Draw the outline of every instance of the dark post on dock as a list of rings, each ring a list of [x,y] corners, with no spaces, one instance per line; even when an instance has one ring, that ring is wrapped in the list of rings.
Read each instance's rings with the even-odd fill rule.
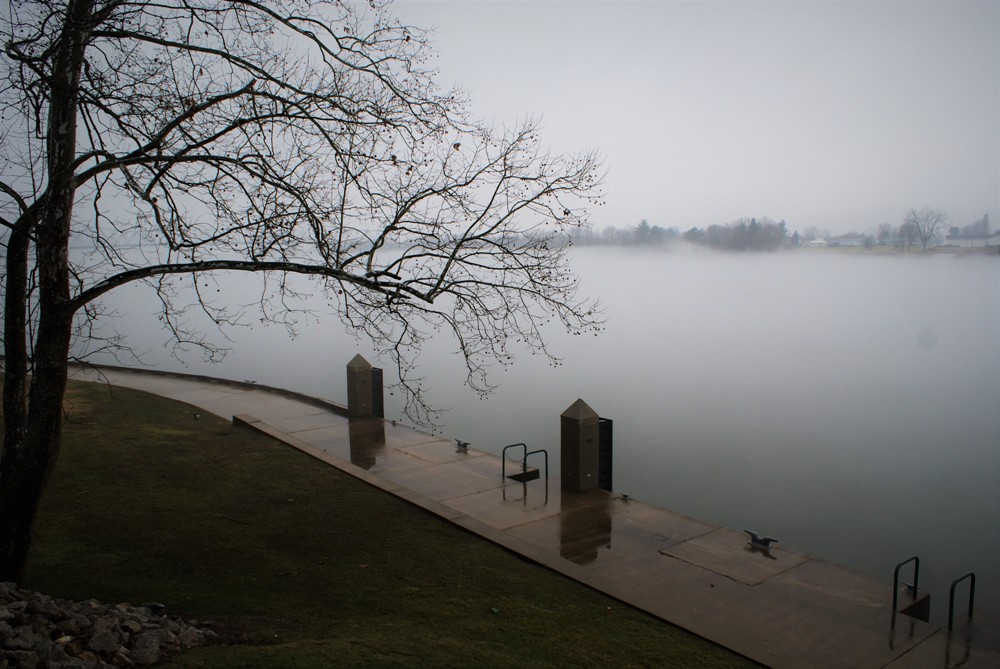
[[[567,491],[582,492],[598,488],[600,483],[599,443],[600,431],[598,414],[580,398],[561,414],[561,488]]]
[[[603,417],[599,419],[599,487],[604,490],[609,491],[613,491],[613,420]]]
[[[379,368],[374,368],[362,355],[358,354],[347,364],[348,407],[349,415],[355,417],[364,417],[371,416],[384,417],[383,376],[383,370]]]

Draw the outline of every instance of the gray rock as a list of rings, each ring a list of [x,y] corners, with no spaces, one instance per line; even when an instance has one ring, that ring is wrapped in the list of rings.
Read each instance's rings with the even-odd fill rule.
[[[25,600],[27,598],[13,582],[3,582],[3,595],[5,599],[9,601],[18,600]]]
[[[47,665],[51,669],[54,663],[65,663],[73,661],[62,645],[50,641],[40,645],[37,649],[39,660]]]
[[[84,618],[85,624],[82,625],[75,615],[63,620],[57,622],[54,628],[65,635],[76,636],[80,636],[86,628],[90,626],[89,622]]]
[[[10,666],[22,669],[36,669],[39,665],[39,659],[37,654],[31,651],[20,650],[12,651],[0,651],[0,658],[10,663]]]
[[[37,597],[26,601],[25,612],[30,615],[37,614],[45,614],[48,610],[48,604],[52,601],[48,598],[44,599]]]
[[[113,666],[127,669],[135,666],[134,662],[132,661],[127,653],[127,649],[122,649],[126,652],[121,652],[115,655],[110,661]]]
[[[187,627],[178,634],[176,638],[176,643],[183,649],[185,649],[204,644],[204,633],[193,627]]]
[[[150,638],[155,639],[158,645],[163,646],[176,644],[176,635],[169,629],[164,628],[160,629],[154,629],[143,632],[136,637],[135,642],[137,644],[145,638]]]
[[[101,613],[102,614],[91,615],[90,619],[91,625],[95,630],[113,630],[120,634],[120,618],[110,615],[107,610]]]
[[[121,623],[121,629],[130,634],[137,634],[143,631],[144,627],[143,623],[137,619],[134,620],[130,619]]]
[[[147,666],[187,648],[217,641],[219,635],[178,619],[166,618],[163,604],[149,603],[134,607],[124,603],[108,605],[92,599],[76,603],[17,588],[16,584],[0,582],[0,669],[19,667],[43,669],[108,669]]]
[[[120,648],[121,644],[120,635],[115,633],[115,631],[110,629],[97,629],[90,638],[86,647],[94,652],[104,654],[113,654]]]
[[[49,662],[42,665],[49,669],[93,669],[95,663],[83,661],[84,660],[70,658],[69,660],[56,662]]]
[[[135,642],[132,646],[130,654],[130,658],[136,665],[145,666],[153,664],[160,660],[161,654],[161,640],[154,630],[138,635]]]
[[[30,651],[39,647],[48,640],[46,637],[36,632],[30,626],[21,626],[13,629],[13,635],[3,641],[3,646],[6,650],[19,651]]]
[[[175,634],[179,633],[184,628],[181,622],[177,620],[173,620],[165,617],[158,618],[161,627]]]

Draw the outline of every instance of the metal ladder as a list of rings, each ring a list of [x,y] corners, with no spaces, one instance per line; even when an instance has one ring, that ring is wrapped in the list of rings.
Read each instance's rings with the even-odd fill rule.
[[[919,591],[919,557],[913,556],[897,564],[894,570],[893,581],[893,588],[892,611],[894,618],[897,611],[899,589],[899,570],[910,562],[914,562],[913,582],[903,584],[912,595],[914,602],[900,613],[929,622],[929,606],[930,594],[921,603],[917,602]],[[953,630],[955,590],[958,584],[967,579],[970,580],[967,616],[970,620],[973,616],[976,577],[972,571],[952,581],[949,592],[948,631]]]
[[[512,479],[524,483],[528,481],[537,479],[541,476],[537,468],[528,471],[527,461],[529,456],[541,453],[544,457],[544,474],[547,481],[548,477],[548,456],[547,451],[543,449],[539,449],[532,451],[528,451],[525,443],[516,443],[504,447],[502,454],[502,477]],[[521,471],[508,476],[506,473],[506,464],[508,460],[507,451],[513,448],[521,448],[522,452],[521,463]]]

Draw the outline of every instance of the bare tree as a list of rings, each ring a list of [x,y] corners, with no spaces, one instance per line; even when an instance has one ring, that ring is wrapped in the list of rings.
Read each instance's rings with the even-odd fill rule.
[[[410,367],[424,337],[445,329],[467,361],[469,382],[479,391],[488,391],[487,368],[510,360],[512,340],[548,356],[541,326],[553,318],[574,333],[601,329],[602,318],[591,301],[579,298],[561,241],[599,199],[599,166],[593,153],[573,157],[550,155],[541,149],[533,123],[498,133],[470,121],[460,93],[439,90],[425,62],[429,53],[426,33],[394,22],[383,3],[312,2],[305,0],[195,0],[155,2],[116,0],[43,0],[12,2],[2,22],[5,44],[0,92],[3,161],[0,165],[0,225],[4,231],[4,439],[0,462],[0,581],[18,578],[26,559],[37,503],[58,456],[68,357],[74,337],[92,336],[102,294],[131,282],[144,281],[156,286],[168,332],[215,352],[209,340],[186,330],[169,283],[184,279],[198,291],[204,277],[217,272],[266,272],[270,287],[261,298],[264,317],[281,320],[292,274],[312,277],[350,330],[368,336],[398,365],[414,414],[427,415]],[[197,305],[221,325],[233,322],[240,312],[203,299]]]
[[[925,208],[918,210],[912,208],[905,214],[904,224],[910,227],[914,235],[922,243],[922,250],[926,251],[928,245],[944,227],[947,220],[947,214],[937,209]]]
[[[900,250],[909,251],[914,242],[918,237],[915,225],[907,220],[900,224],[897,232],[898,236],[898,246]]]

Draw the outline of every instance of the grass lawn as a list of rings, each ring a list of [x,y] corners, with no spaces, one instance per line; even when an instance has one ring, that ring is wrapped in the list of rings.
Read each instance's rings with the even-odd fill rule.
[[[189,650],[169,661],[172,667],[555,667],[746,667],[754,663],[527,561],[282,444],[209,415],[194,421],[191,407],[140,392],[91,384],[73,384],[67,397],[63,452],[39,514],[35,543],[23,586],[60,597],[134,603],[162,601],[171,615],[210,622],[227,644]]]

